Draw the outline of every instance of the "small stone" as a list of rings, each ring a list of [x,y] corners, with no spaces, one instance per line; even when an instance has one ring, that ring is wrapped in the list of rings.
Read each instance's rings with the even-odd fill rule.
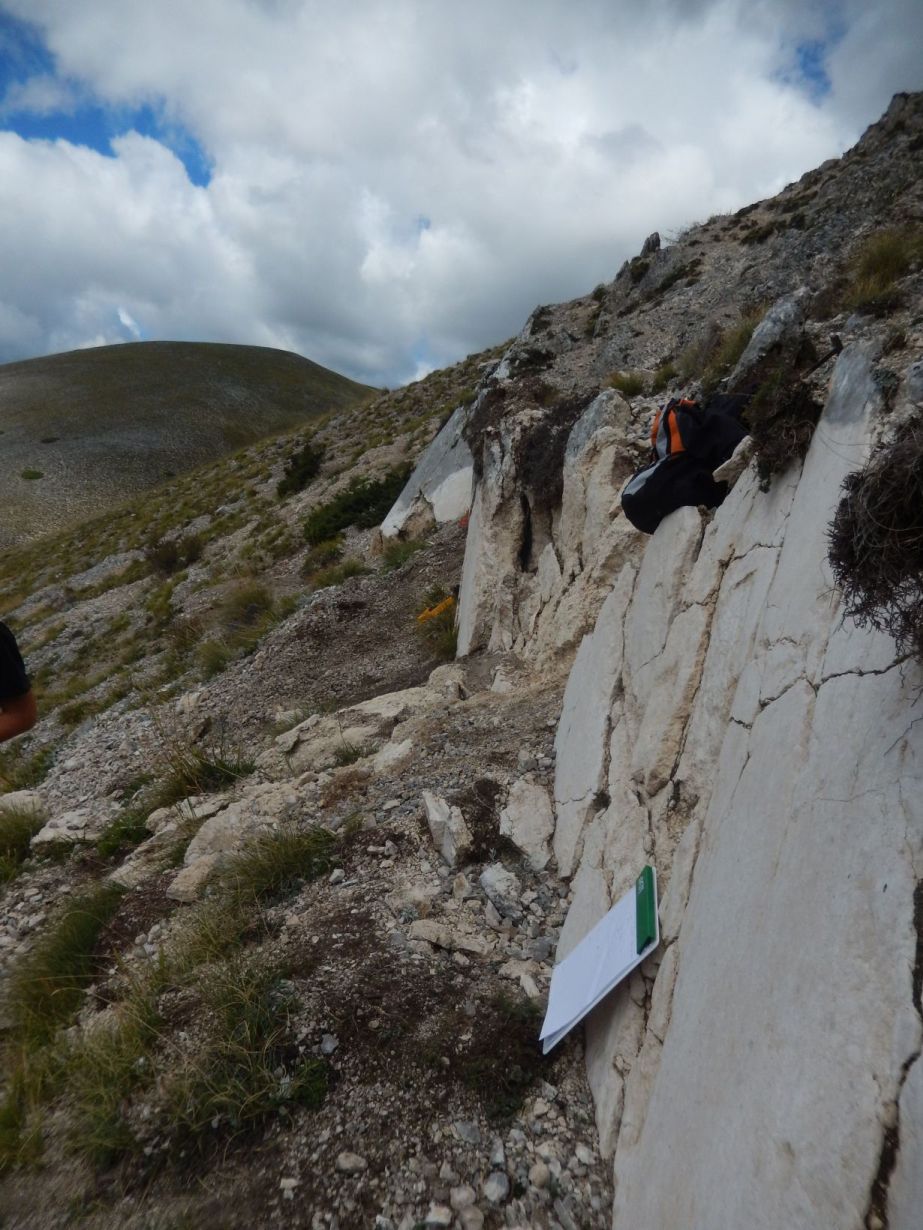
[[[459,1139],[470,1144],[477,1145],[481,1143],[481,1134],[479,1126],[476,1121],[456,1121],[453,1125],[454,1130]]]
[[[592,1165],[596,1161],[596,1156],[593,1150],[583,1143],[578,1143],[575,1147],[575,1153],[578,1160],[581,1164],[588,1166]]]
[[[382,804],[382,810],[388,812],[395,810],[401,806],[400,799],[391,799]]]
[[[439,1228],[447,1228],[452,1225],[453,1217],[453,1213],[451,1209],[444,1205],[432,1205],[426,1217],[424,1224],[426,1227]]]
[[[355,1174],[360,1173],[367,1168],[367,1162],[365,1158],[355,1153],[348,1151],[343,1151],[336,1157],[336,1169],[342,1173],[349,1174]]]
[[[504,1146],[502,1141],[499,1137],[495,1137],[492,1143],[489,1161],[492,1168],[499,1169],[505,1167],[506,1163],[506,1156]]]
[[[498,1171],[493,1171],[483,1185],[483,1194],[488,1201],[493,1204],[498,1204],[506,1200],[509,1194],[509,1179],[505,1173]]]
[[[460,1186],[453,1187],[450,1192],[450,1206],[457,1212],[467,1209],[474,1205],[476,1200],[476,1193],[470,1185],[465,1184]]]
[[[320,1048],[322,1054],[328,1056],[334,1053],[339,1045],[338,1038],[334,1035],[326,1032],[322,1037]]]
[[[461,1210],[458,1216],[459,1222],[462,1230],[482,1230],[484,1223],[484,1215],[475,1205]]]
[[[345,871],[341,868],[336,868],[331,874],[329,878],[329,884],[334,885],[339,884],[345,880],[346,876]]]
[[[537,1188],[542,1188],[546,1187],[550,1180],[551,1175],[548,1165],[540,1161],[533,1164],[529,1171],[529,1181],[531,1185]]]
[[[551,1108],[547,1101],[542,1098],[536,1098],[533,1107],[533,1113],[537,1118],[546,1115]]]
[[[300,1181],[296,1178],[291,1178],[287,1177],[281,1179],[279,1185],[283,1195],[283,1199],[290,1201],[294,1199],[294,1189],[299,1185]]]
[[[461,969],[466,969],[470,967],[471,962],[461,953],[456,951],[452,955],[452,961],[455,966]]]

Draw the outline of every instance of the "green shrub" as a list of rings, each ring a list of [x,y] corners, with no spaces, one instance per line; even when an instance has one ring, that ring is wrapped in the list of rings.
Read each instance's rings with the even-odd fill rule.
[[[300,491],[319,473],[324,457],[324,450],[308,440],[299,451],[292,455],[286,463],[282,478],[277,485],[277,494],[280,499]]]
[[[370,570],[362,561],[354,557],[349,557],[340,564],[314,572],[309,579],[313,589],[320,589],[338,585],[352,577],[367,574]]]
[[[339,536],[319,542],[307,551],[302,562],[301,575],[305,578],[323,568],[338,562],[342,556],[342,540]]]
[[[20,477],[25,480],[30,481],[38,480],[44,477],[44,473],[39,470],[31,468],[26,468],[21,473]]]
[[[418,552],[424,549],[427,545],[425,541],[409,539],[408,540],[394,539],[385,544],[382,554],[384,572],[398,569]]]
[[[410,466],[389,471],[382,479],[356,479],[342,492],[332,500],[313,510],[307,518],[304,531],[306,540],[313,546],[332,538],[348,527],[371,528],[381,523],[393,505],[409,476]]]
[[[41,812],[28,808],[5,808],[0,808],[0,884],[13,879],[29,855],[31,838],[36,834],[45,822]]]
[[[629,398],[639,395],[644,392],[645,383],[643,378],[639,373],[631,372],[617,372],[611,374],[607,382],[608,386],[618,391]]]
[[[900,305],[901,299],[896,282],[923,259],[923,227],[896,227],[877,232],[867,238],[854,253],[848,269],[848,284],[843,302],[845,309],[876,315],[883,315]]]
[[[674,380],[678,374],[678,370],[672,361],[667,361],[659,366],[656,370],[653,377],[651,385],[651,393],[655,394],[664,390],[672,380]]]

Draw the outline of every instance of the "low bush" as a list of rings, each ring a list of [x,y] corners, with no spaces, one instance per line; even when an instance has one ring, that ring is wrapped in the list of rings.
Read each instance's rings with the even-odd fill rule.
[[[762,319],[765,312],[764,308],[760,307],[742,315],[738,321],[722,330],[715,340],[706,365],[701,374],[701,381],[705,391],[713,391],[733,369],[745,351],[756,327]]]
[[[204,1021],[198,1034],[204,1040],[194,1053],[162,1082],[163,1117],[178,1147],[192,1146],[204,1151],[221,1140],[248,1132],[293,1105],[320,1106],[326,1093],[326,1068],[322,1061],[298,1055],[290,1026],[295,1000],[290,985],[282,979],[282,971],[256,959],[239,956],[209,972],[200,990]]]
[[[848,310],[858,311],[873,315],[885,315],[900,305],[901,295],[896,283],[923,259],[923,227],[895,227],[876,232],[863,241],[853,255],[848,267],[848,282],[842,306]]]
[[[829,560],[837,584],[843,594],[846,614],[861,626],[887,632],[894,638],[899,653],[911,653],[923,659],[923,424],[917,422],[903,429],[892,443],[875,452],[865,467],[844,479],[841,499],[828,532]]]
[[[767,490],[774,475],[782,472],[807,453],[822,408],[813,398],[811,391],[798,377],[797,373],[786,368],[775,368],[765,374],[746,411],[746,418],[755,446],[758,473],[762,489]]]
[[[409,539],[405,540],[393,539],[385,545],[382,555],[384,571],[392,571],[400,568],[418,552],[426,548],[426,541]]]
[[[306,540],[313,546],[335,537],[347,527],[370,528],[379,525],[390,510],[409,477],[410,468],[406,466],[389,471],[382,479],[354,479],[347,488],[332,500],[313,510],[307,518],[304,530]]]
[[[677,377],[678,371],[675,365],[672,361],[667,361],[659,366],[655,371],[651,384],[651,393],[654,394],[661,392]]]
[[[163,575],[169,575],[195,562],[202,557],[203,545],[202,539],[196,533],[179,538],[163,538],[147,545],[144,550],[145,558],[153,569]]]
[[[277,483],[277,494],[280,499],[300,491],[319,473],[324,457],[324,450],[309,440],[286,462],[282,479]]]
[[[316,590],[338,585],[342,583],[349,578],[367,574],[370,570],[361,560],[355,557],[349,557],[341,563],[327,568],[320,569],[311,574],[309,578],[312,589]]]
[[[638,373],[616,371],[610,375],[607,382],[608,386],[616,390],[629,398],[642,394],[645,388],[644,378]]]

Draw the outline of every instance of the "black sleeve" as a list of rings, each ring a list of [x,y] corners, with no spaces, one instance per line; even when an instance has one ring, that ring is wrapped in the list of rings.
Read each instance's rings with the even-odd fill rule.
[[[0,702],[22,696],[29,692],[31,685],[15,637],[6,625],[0,621]]]

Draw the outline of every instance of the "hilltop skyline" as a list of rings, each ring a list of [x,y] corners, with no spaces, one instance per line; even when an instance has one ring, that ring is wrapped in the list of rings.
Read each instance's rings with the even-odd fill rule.
[[[514,333],[535,304],[571,298],[610,278],[653,228],[664,233],[765,196],[853,144],[897,91],[922,85],[923,14],[914,0],[889,0],[872,11],[856,0],[800,5],[786,1],[759,8],[720,0],[663,0],[639,13],[593,0],[576,16],[558,4],[474,4],[461,11],[415,1],[352,5],[347,16],[330,4],[285,0],[205,0],[195,6],[93,0],[79,7],[50,0],[0,0],[0,160],[3,212],[0,246],[6,277],[0,304],[0,362],[117,341],[164,338],[246,343],[294,350],[365,383],[397,385]]]

